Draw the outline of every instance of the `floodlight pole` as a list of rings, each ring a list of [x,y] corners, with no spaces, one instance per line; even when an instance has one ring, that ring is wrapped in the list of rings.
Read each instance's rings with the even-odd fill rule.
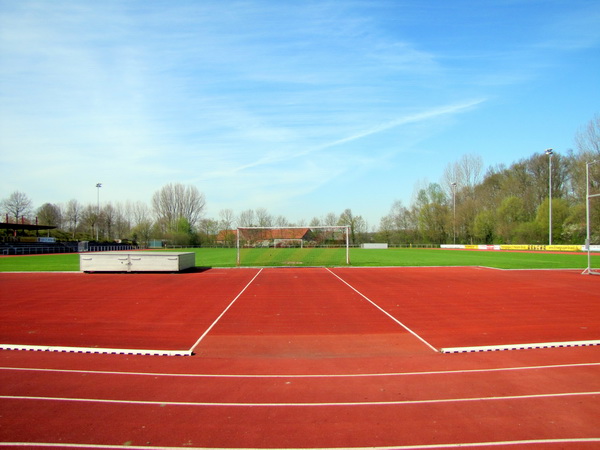
[[[98,241],[99,237],[99,229],[100,209],[100,203],[99,198],[100,188],[102,187],[102,183],[98,183],[96,184],[97,192],[97,211],[96,230],[96,241]]]
[[[545,150],[545,154],[549,156],[549,245],[552,245],[552,162],[553,150],[554,149],[550,148]]]

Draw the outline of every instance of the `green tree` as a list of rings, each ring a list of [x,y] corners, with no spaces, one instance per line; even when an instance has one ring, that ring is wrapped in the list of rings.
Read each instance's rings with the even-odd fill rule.
[[[524,202],[522,198],[515,196],[509,196],[504,199],[497,211],[497,216],[496,233],[501,240],[502,243],[514,243],[515,232],[518,226],[524,221],[526,216]]]
[[[495,224],[495,217],[493,212],[488,210],[484,210],[476,215],[474,222],[474,235],[477,241],[484,244],[493,244],[495,236],[494,234]]]
[[[558,244],[562,243],[563,229],[564,224],[570,214],[569,210],[569,206],[565,199],[552,199],[552,230],[553,244]],[[547,198],[538,208],[535,222],[536,222],[539,230],[547,237],[549,237],[549,201]]]
[[[54,204],[46,203],[39,208],[38,207],[37,213],[38,221],[40,225],[47,225],[52,226],[61,227],[62,223],[62,213],[60,207]]]
[[[419,232],[424,242],[429,243],[441,244],[446,242],[448,237],[448,225],[449,221],[448,217],[450,213],[446,196],[440,185],[436,183],[430,183],[426,188],[420,189],[417,195],[417,199],[413,207],[417,215]]]

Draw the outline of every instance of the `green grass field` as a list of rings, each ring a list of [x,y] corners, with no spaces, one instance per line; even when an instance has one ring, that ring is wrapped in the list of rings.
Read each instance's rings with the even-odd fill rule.
[[[587,266],[587,255],[580,253],[541,253],[485,251],[450,250],[432,249],[350,249],[351,266],[482,266],[506,269],[554,269],[563,268],[584,270]],[[292,267],[345,265],[345,252],[341,249],[256,249],[242,254],[242,266],[288,266]],[[79,254],[51,255],[10,256],[0,257],[0,272],[20,271],[79,271]],[[196,266],[201,267],[236,267],[236,249],[196,248],[194,249],[177,249],[177,251],[192,251],[196,253]],[[600,255],[592,255],[592,264],[593,268],[600,268]]]

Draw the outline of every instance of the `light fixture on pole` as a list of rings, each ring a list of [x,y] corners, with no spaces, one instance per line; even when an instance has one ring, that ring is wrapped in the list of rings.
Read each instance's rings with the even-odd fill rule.
[[[100,188],[102,187],[102,183],[98,183],[96,184],[97,192],[97,211],[96,230],[96,241],[98,241],[99,237],[99,228],[98,223],[100,215],[100,207],[99,196]]]
[[[549,245],[552,245],[552,162],[553,150],[554,149],[550,148],[545,150],[545,154],[549,156]]]

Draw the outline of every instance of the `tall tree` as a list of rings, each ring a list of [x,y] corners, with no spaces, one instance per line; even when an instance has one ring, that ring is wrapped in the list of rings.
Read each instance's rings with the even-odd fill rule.
[[[483,161],[480,155],[464,155],[456,162],[448,165],[444,172],[443,179],[444,189],[449,197],[455,192],[461,192],[463,197],[470,198],[474,195],[474,189],[481,181],[483,170]]]
[[[257,223],[259,227],[272,227],[273,225],[273,218],[271,214],[269,214],[266,208],[257,208],[255,212],[256,213],[256,217]]]
[[[76,199],[72,199],[67,203],[65,215],[72,233],[73,238],[75,237],[75,233],[82,214],[82,206]]]
[[[242,211],[239,216],[238,219],[238,223],[240,227],[252,227],[256,226],[255,212],[251,209],[247,209],[249,210]]]
[[[448,235],[448,223],[449,209],[446,195],[440,185],[436,183],[431,183],[425,188],[419,190],[414,208],[417,209],[419,229],[421,235],[425,242],[440,244],[445,243]]]
[[[590,155],[591,160],[597,159],[600,155],[600,114],[597,115],[578,131],[575,137],[576,145],[579,153]]]
[[[16,221],[20,220],[23,217],[27,216],[31,213],[32,209],[32,202],[27,195],[19,191],[14,191],[7,199],[2,200],[1,204],[3,211]]]
[[[338,220],[337,225],[346,226],[350,227],[350,237],[351,243],[356,244],[357,222],[357,217],[353,215],[352,211],[348,208],[341,213]]]
[[[44,225],[54,226],[60,228],[62,225],[62,218],[63,214],[59,206],[54,204],[46,203],[39,208],[38,207],[37,214],[39,224]]]
[[[171,229],[174,229],[181,218],[185,218],[192,227],[196,226],[204,211],[206,201],[203,193],[199,192],[195,186],[190,185],[186,186],[179,183],[172,183],[164,186],[153,195],[152,202],[153,207],[159,221],[165,221]]]
[[[222,230],[230,230],[234,228],[235,218],[234,213],[232,209],[222,209],[219,213],[220,220],[219,225]]]

